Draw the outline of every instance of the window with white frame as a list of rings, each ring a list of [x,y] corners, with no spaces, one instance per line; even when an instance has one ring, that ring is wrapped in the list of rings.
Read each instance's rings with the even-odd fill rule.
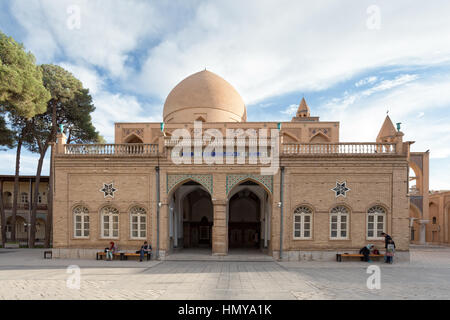
[[[140,239],[145,239],[146,237],[147,216],[146,211],[144,208],[136,206],[132,208],[130,212],[130,216],[131,238]]]
[[[77,238],[88,238],[89,236],[89,228],[90,224],[89,215],[89,211],[86,207],[82,206],[78,206],[73,209],[74,223],[74,237]]]
[[[101,211],[101,234],[102,238],[118,238],[119,236],[119,211],[115,208],[111,206],[105,206]]]
[[[21,203],[25,204],[28,203],[28,193],[23,192],[22,194],[21,192]]]
[[[336,206],[331,210],[330,219],[330,239],[348,239],[348,232],[349,210],[344,206]]]
[[[309,207],[305,206],[300,206],[294,210],[294,217],[293,215],[294,222],[293,229],[294,235],[294,239],[311,239],[312,219],[312,211]]]
[[[382,207],[377,205],[369,208],[367,218],[367,239],[382,239],[383,237],[381,233],[385,232],[386,210]]]

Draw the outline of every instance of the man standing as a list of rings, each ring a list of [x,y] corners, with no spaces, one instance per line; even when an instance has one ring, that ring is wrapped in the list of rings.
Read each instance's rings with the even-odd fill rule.
[[[380,234],[384,237],[385,237],[385,248],[387,249],[388,244],[390,240],[393,240],[391,236],[383,232],[383,233]]]

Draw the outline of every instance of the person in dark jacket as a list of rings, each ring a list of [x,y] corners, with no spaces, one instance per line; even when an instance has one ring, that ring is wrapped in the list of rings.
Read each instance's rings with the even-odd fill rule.
[[[371,250],[373,246],[374,245],[370,244],[360,249],[359,253],[363,255],[364,255],[363,260],[363,261],[370,262],[371,262],[369,255],[370,255],[371,251]]]
[[[147,242],[146,240],[143,245],[141,247],[139,251],[136,252],[139,253],[140,253],[140,260],[142,263],[145,253],[150,254],[151,254],[152,250],[151,244],[150,246]]]
[[[380,234],[385,238],[385,249],[387,249],[387,246],[390,240],[393,240],[391,236],[383,232],[383,233]]]
[[[392,264],[393,263],[393,259],[395,254],[395,244],[393,240],[389,240],[386,250],[386,253],[385,262],[388,263]]]

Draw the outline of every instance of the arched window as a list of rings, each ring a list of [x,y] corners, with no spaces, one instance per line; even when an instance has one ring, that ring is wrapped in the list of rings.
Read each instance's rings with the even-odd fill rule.
[[[381,239],[384,237],[380,234],[385,232],[386,210],[382,207],[377,205],[368,209],[367,224],[367,239]]]
[[[293,217],[294,221],[293,225],[294,229],[294,239],[311,239],[312,231],[311,233],[312,225],[312,211],[309,207],[305,206],[300,206],[294,210],[294,215]]]
[[[28,203],[28,193],[23,192],[22,194],[21,192],[21,203],[25,204]]]
[[[437,219],[438,218],[434,217],[432,219],[432,224],[437,224]]]
[[[83,206],[78,206],[73,209],[74,221],[74,237],[77,238],[85,238],[89,237],[89,212],[87,208]]]
[[[111,206],[105,206],[101,211],[101,237],[104,238],[118,238],[119,236],[119,211],[115,208]]]
[[[331,210],[330,219],[330,239],[348,239],[348,232],[349,210],[344,206],[336,206]]]
[[[131,238],[136,239],[144,239],[146,238],[146,234],[147,224],[146,226],[147,216],[146,211],[144,208],[136,206],[137,207],[133,207],[130,211],[130,216]]]

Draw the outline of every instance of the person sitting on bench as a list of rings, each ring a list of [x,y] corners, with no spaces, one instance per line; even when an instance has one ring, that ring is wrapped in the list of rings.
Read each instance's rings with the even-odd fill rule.
[[[380,255],[380,252],[374,245],[372,249],[372,254],[376,255]]]
[[[106,260],[108,261],[112,261],[113,259],[113,254],[117,251],[117,247],[114,242],[110,242],[110,246],[109,248],[105,248],[106,256]]]
[[[372,244],[368,244],[368,245],[360,249],[359,253],[363,255],[364,255],[363,260],[370,263],[371,261],[369,256],[373,247],[373,245]]]
[[[151,244],[150,246],[147,242],[146,240],[143,245],[141,247],[139,251],[136,251],[136,253],[140,253],[140,260],[142,263],[145,253],[150,254],[151,254],[152,250]]]

